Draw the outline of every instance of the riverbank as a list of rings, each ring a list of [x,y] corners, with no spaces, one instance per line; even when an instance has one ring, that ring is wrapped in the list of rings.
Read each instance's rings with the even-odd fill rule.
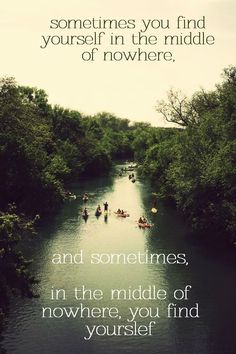
[[[234,353],[235,346],[233,326],[233,295],[235,291],[235,266],[225,257],[220,257],[209,250],[205,251],[201,244],[193,243],[189,235],[189,230],[183,219],[176,212],[174,208],[160,204],[156,216],[152,215],[150,210],[152,190],[148,184],[138,180],[134,184],[129,181],[128,176],[120,176],[116,173],[109,178],[103,177],[85,181],[71,191],[76,194],[80,194],[85,190],[92,196],[86,205],[91,212],[91,217],[85,222],[81,216],[80,211],[84,204],[81,200],[66,201],[56,216],[42,226],[38,238],[33,240],[26,251],[34,260],[32,270],[40,281],[39,287],[40,299],[16,299],[11,305],[11,310],[4,333],[3,344],[10,354],[16,352],[20,354],[37,352],[38,348],[45,353],[62,354],[70,352],[99,353],[107,354],[111,352],[118,354],[121,350],[126,353],[132,352],[136,353],[158,351],[162,353],[174,353],[180,351],[187,354],[195,348],[203,354],[222,354],[226,345],[226,340],[218,336],[219,327],[229,325],[230,317],[232,321],[227,333],[227,347],[230,354]],[[81,264],[52,264],[53,255],[59,253],[72,253],[82,251],[88,255],[92,253],[105,254],[143,254],[171,254],[185,253],[189,265],[167,264],[103,264],[95,265],[88,262]],[[87,325],[92,331],[92,326],[112,326],[125,325],[130,312],[129,307],[134,308],[138,306],[151,307],[159,306],[160,316],[152,331],[152,336],[145,337],[135,336],[92,336],[91,340],[85,341],[84,337],[88,338]],[[77,307],[79,302],[74,296],[75,289],[83,286],[87,289],[103,290],[103,300],[82,300],[83,306],[91,308],[96,307],[118,307],[122,322],[117,318],[98,319],[94,318],[75,319],[62,317],[61,319],[42,319],[42,307]],[[165,314],[168,303],[171,302],[171,294],[174,289],[185,288],[187,284],[192,286],[190,298],[191,303],[199,303],[200,319],[167,319]],[[148,299],[140,303],[136,300],[119,300],[118,304],[111,300],[109,294],[112,289],[138,289],[140,285],[145,290],[154,285],[168,292],[168,299],[157,302]],[[92,213],[98,204],[107,201],[111,210],[106,221],[103,215],[97,219]],[[137,217],[144,214],[153,221],[154,227],[147,230],[140,230],[136,223]],[[130,212],[130,218],[119,218],[112,212],[121,206]],[[52,299],[52,289],[64,289],[66,298]],[[151,320],[139,317],[137,321],[138,326],[147,325]],[[224,287],[224,299],[223,303],[219,284]]]

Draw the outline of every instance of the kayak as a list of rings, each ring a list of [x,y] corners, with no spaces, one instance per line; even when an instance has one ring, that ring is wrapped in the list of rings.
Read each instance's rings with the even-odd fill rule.
[[[76,200],[74,199],[76,199],[76,195],[75,194],[71,194],[67,197],[70,199]]]
[[[115,214],[119,217],[124,217],[125,218],[131,216],[129,214],[125,213],[124,214],[115,212]]]
[[[128,211],[123,211],[123,213],[119,212],[115,211],[117,212],[113,212],[119,217],[128,217],[131,215],[126,212]]]
[[[138,223],[138,226],[141,228],[149,228],[153,225],[146,223]]]

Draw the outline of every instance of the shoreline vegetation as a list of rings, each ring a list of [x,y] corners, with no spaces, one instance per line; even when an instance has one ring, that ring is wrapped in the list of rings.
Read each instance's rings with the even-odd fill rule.
[[[158,102],[156,109],[168,121],[176,124],[175,128],[163,128],[153,127],[147,123],[132,123],[127,119],[120,119],[107,112],[99,113],[93,116],[86,116],[76,111],[50,105],[45,90],[17,85],[15,78],[4,78],[0,80],[0,203],[0,327],[8,306],[9,294],[20,293],[24,296],[33,296],[32,287],[35,281],[28,271],[29,263],[19,251],[17,247],[21,240],[34,232],[34,224],[39,215],[43,216],[55,211],[66,198],[67,192],[65,186],[83,176],[97,176],[108,173],[114,160],[121,159],[134,160],[139,166],[138,171],[140,176],[151,180],[159,198],[173,201],[180,212],[184,214],[194,230],[208,238],[213,238],[213,244],[222,243],[236,246],[236,207],[234,203],[236,196],[236,67],[230,66],[224,70],[222,83],[217,85],[213,91],[207,92],[203,89],[196,93],[189,99],[179,91],[169,91],[166,102]]]

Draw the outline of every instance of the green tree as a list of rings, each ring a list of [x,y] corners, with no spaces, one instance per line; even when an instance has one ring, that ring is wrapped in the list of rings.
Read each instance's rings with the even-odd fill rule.
[[[6,213],[0,212],[0,270],[1,268],[0,276],[0,312],[3,314],[7,312],[9,301],[9,295],[12,294],[16,295],[20,294],[23,296],[32,297],[34,294],[32,287],[36,282],[35,278],[30,274],[29,269],[30,261],[25,259],[21,251],[18,250],[19,241],[35,234],[34,225],[36,219],[28,221],[22,214],[20,215],[16,213],[16,207],[12,204]]]

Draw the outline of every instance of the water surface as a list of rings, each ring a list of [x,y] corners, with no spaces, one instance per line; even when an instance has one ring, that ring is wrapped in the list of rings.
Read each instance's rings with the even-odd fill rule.
[[[81,211],[84,206],[80,198],[66,202],[58,215],[44,224],[37,240],[32,241],[27,253],[34,258],[33,270],[40,282],[40,299],[16,299],[11,306],[11,311],[4,334],[3,344],[8,353],[21,354],[53,353],[60,354],[94,353],[99,354],[137,353],[160,354],[190,353],[195,354],[236,354],[235,338],[236,320],[235,297],[236,293],[235,266],[230,257],[223,257],[220,252],[216,253],[191,240],[185,221],[174,210],[159,203],[157,215],[151,215],[151,187],[142,181],[131,183],[126,175],[120,176],[116,173],[110,177],[88,180],[81,183],[79,187],[74,186],[74,192],[80,196],[85,190],[90,196],[87,206],[90,214],[87,223],[81,216]],[[147,324],[152,320],[156,322],[151,336],[94,336],[88,342],[83,338],[87,336],[86,325],[104,325],[111,326],[125,323],[129,315],[128,307],[158,307],[161,315],[159,318],[137,318],[138,325]],[[154,254],[185,253],[189,265],[147,264],[90,264],[90,258],[93,253],[104,254],[103,261],[109,254]],[[61,307],[78,306],[82,302],[83,306],[96,307],[118,307],[121,318],[54,318],[42,319],[42,307]],[[168,294],[167,299],[161,301],[147,300],[111,301],[109,295],[112,288],[134,289],[141,285],[144,289],[153,284],[158,289],[165,289]],[[173,302],[172,294],[175,289],[183,289],[187,284],[192,286],[188,301],[178,301],[179,306],[193,306],[198,302],[200,318],[166,318],[166,308],[169,302]],[[101,289],[105,295],[103,300],[89,300],[79,301],[74,298],[74,289],[83,285],[88,289]],[[56,265],[51,262],[54,254],[74,254],[83,250],[84,264],[72,264]],[[107,219],[102,215],[97,219],[94,214],[96,206],[106,201],[110,204]],[[137,221],[141,215],[146,215],[153,224],[152,228],[144,230],[138,228]],[[51,300],[51,288],[66,290],[66,299]],[[119,207],[131,213],[129,218],[118,218],[114,213]]]

